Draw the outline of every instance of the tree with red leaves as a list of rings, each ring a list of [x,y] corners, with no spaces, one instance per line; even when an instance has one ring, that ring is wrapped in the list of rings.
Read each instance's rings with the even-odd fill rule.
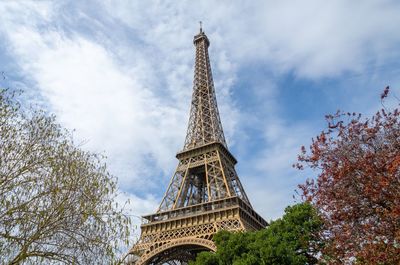
[[[303,147],[296,168],[303,169],[305,166],[319,171],[318,178],[307,180],[305,184],[299,186],[302,192],[304,199],[310,202],[317,208],[324,223],[324,228],[321,236],[326,243],[321,256],[321,262],[329,264],[400,264],[400,112],[398,108],[389,111],[384,107],[369,119],[363,119],[360,114],[338,112],[334,115],[327,115],[328,128],[313,140],[309,150]],[[381,96],[382,101],[388,96],[389,88],[387,86]]]

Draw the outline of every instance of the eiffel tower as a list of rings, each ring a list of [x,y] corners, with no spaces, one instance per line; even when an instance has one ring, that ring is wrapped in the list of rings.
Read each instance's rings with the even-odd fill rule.
[[[236,160],[227,147],[219,115],[208,52],[210,43],[200,24],[200,33],[194,36],[194,44],[196,48],[194,78],[194,83],[188,129],[183,150],[176,155],[179,163],[156,213],[142,217],[145,221],[141,226],[141,235],[139,241],[130,249],[127,263],[138,265],[185,264],[189,261],[195,259],[196,254],[201,251],[216,251],[216,247],[212,239],[214,234],[220,230],[237,231],[259,230],[267,226],[267,222],[254,211],[245,192],[235,169]]]

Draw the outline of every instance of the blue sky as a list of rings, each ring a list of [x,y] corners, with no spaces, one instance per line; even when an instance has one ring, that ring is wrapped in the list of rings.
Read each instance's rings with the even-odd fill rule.
[[[387,84],[399,95],[400,51],[400,1],[377,1],[130,1],[0,1],[0,49],[1,71],[6,72],[8,85],[24,89],[26,103],[39,105],[57,116],[60,123],[74,132],[75,141],[83,144],[83,148],[105,154],[110,171],[118,177],[121,194],[118,200],[131,199],[130,211],[134,216],[155,212],[177,163],[175,155],[183,146],[187,124],[192,86],[194,55],[193,37],[199,30],[198,21],[203,20],[203,27],[211,42],[210,54],[218,102],[224,129],[230,150],[238,160],[237,171],[255,209],[268,220],[278,218],[286,205],[293,203],[294,189],[308,177],[316,176],[316,172],[299,172],[291,168],[302,145],[309,145],[311,138],[324,128],[324,115],[340,109],[371,114],[380,107],[379,95]]]

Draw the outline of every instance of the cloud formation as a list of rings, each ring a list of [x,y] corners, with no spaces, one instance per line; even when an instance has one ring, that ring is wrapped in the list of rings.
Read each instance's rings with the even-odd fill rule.
[[[397,83],[400,36],[399,2],[393,1],[338,1],[327,3],[319,1],[196,1],[126,1],[52,2],[0,2],[0,58],[11,58],[6,70],[17,71],[21,79],[16,81],[31,89],[32,101],[42,98],[49,111],[56,113],[60,122],[69,129],[75,129],[74,136],[85,148],[106,154],[110,169],[118,178],[125,197],[131,197],[136,216],[155,209],[177,162],[173,155],[182,148],[188,119],[193,73],[194,48],[190,42],[198,30],[197,21],[203,20],[204,28],[211,41],[210,52],[216,90],[223,126],[230,146],[239,161],[238,172],[254,206],[268,219],[279,217],[285,206],[293,201],[291,196],[297,184],[304,180],[291,167],[299,148],[321,129],[321,122],[324,112],[344,106],[353,106],[363,111],[374,109],[370,103],[377,92],[370,87],[383,85],[386,80]]]

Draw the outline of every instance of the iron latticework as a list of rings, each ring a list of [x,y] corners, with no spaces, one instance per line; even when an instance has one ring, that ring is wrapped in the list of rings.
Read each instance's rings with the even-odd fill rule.
[[[212,240],[213,235],[220,230],[239,231],[261,229],[267,225],[266,221],[253,210],[246,194],[235,170],[236,160],[227,148],[218,110],[212,76],[208,50],[210,42],[204,32],[200,28],[200,33],[193,38],[196,49],[193,92],[188,129],[183,150],[176,155],[179,163],[156,213],[143,217],[145,221],[141,226],[141,236],[137,244],[130,250],[127,263],[138,265],[151,264],[184,264],[193,259],[198,252],[206,250],[215,252],[216,248]]]
[[[194,85],[191,106],[189,122],[187,134],[185,141],[184,150],[190,149],[210,143],[215,142],[219,142],[227,148],[219,115],[213,82],[212,74],[208,52],[208,48],[210,43],[205,33],[201,31],[199,34],[194,37],[194,43],[196,47],[196,52],[194,78]]]

